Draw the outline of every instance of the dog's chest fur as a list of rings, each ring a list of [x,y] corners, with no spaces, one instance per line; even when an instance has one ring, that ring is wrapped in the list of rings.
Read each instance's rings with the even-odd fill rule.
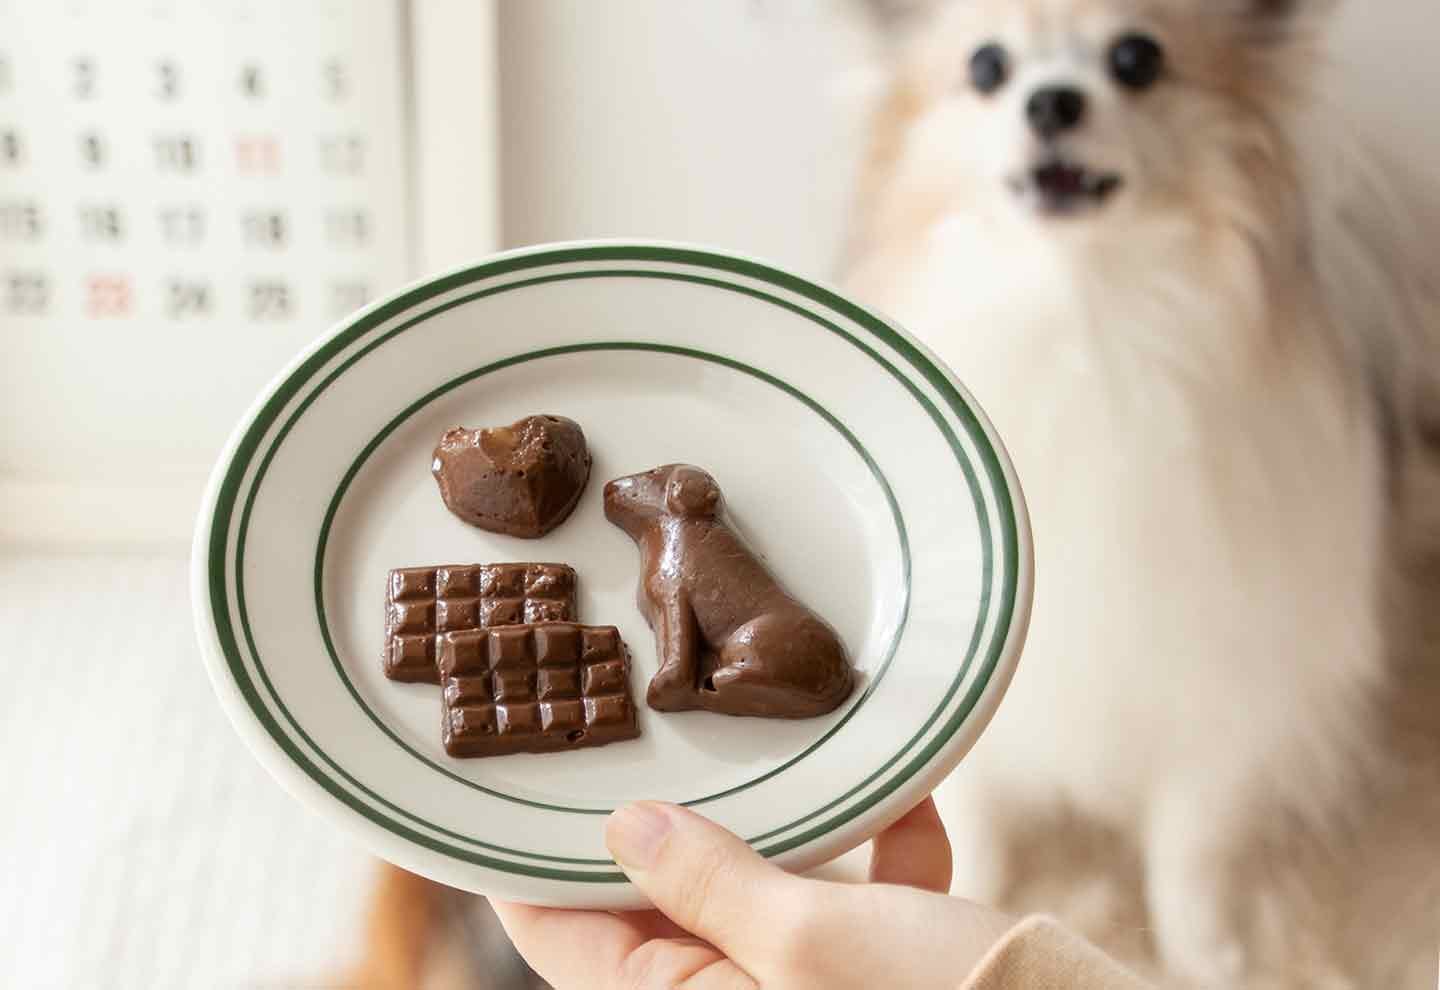
[[[1373,590],[1382,533],[1376,443],[1361,392],[1306,320],[1319,319],[1296,284],[1276,299],[1243,244],[1219,242],[1180,228],[1126,227],[1123,243],[1073,240],[1069,233],[954,219],[941,222],[901,257],[872,264],[866,295],[936,350],[979,397],[1013,455],[1030,506],[1036,541],[1036,599],[1029,643],[1012,691],[976,755],[974,772],[998,774],[1006,788],[1065,795],[1077,806],[1125,828],[1142,827],[1149,796],[1184,776],[1224,791],[1223,781],[1255,771],[1297,807],[1320,809],[1346,774],[1363,729],[1367,693],[1380,674]]]

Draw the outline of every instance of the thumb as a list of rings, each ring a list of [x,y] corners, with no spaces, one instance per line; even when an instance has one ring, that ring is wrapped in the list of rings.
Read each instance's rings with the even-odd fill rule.
[[[660,911],[686,930],[705,939],[739,963],[763,952],[776,935],[775,909],[797,892],[801,882],[765,860],[740,838],[704,818],[679,806],[643,801],[620,809],[606,823],[606,844],[626,874]],[[756,911],[756,905],[766,905],[766,911]]]

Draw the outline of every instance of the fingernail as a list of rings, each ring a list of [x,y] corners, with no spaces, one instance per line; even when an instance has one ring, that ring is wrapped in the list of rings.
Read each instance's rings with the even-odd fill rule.
[[[657,806],[641,803],[625,806],[611,815],[606,826],[606,843],[613,856],[622,865],[644,869],[650,866],[656,859],[661,844],[672,827],[669,817]]]

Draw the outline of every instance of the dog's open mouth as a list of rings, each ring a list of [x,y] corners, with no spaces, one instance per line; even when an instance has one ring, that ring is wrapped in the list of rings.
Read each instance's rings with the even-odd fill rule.
[[[1011,181],[1016,192],[1033,200],[1041,211],[1054,214],[1067,214],[1105,203],[1121,188],[1124,180],[1117,174],[1093,171],[1083,166],[1056,158],[1037,166]]]

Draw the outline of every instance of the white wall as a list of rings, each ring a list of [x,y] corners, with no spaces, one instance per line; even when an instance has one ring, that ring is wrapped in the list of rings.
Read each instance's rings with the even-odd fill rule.
[[[862,41],[845,0],[715,0],[701,3],[667,0],[513,0],[500,4],[503,227],[509,245],[590,236],[653,236],[707,242],[762,255],[813,273],[828,270],[844,232],[841,202],[848,191],[856,111],[863,97],[865,74],[856,70]]]
[[[1352,104],[1378,125],[1387,146],[1397,149],[1412,167],[1440,182],[1440,53],[1440,0],[1348,0],[1339,20],[1334,47],[1335,58],[1345,68],[1351,83],[1345,88]]]
[[[699,3],[668,0],[511,0],[501,5],[503,233],[508,244],[604,235],[644,235],[706,241],[766,256],[809,273],[831,276],[841,243],[866,94],[874,91],[856,0],[728,0]],[[1388,140],[1401,143],[1413,165],[1432,170],[1440,163],[1440,0],[1350,0],[1338,27],[1337,54],[1355,80],[1351,100],[1377,119]]]
[[[414,276],[419,276],[473,260],[498,248],[500,241],[497,132],[499,124],[498,83],[498,20],[495,0],[409,0],[414,120],[410,121],[412,138],[416,142],[411,192],[415,210]]]

